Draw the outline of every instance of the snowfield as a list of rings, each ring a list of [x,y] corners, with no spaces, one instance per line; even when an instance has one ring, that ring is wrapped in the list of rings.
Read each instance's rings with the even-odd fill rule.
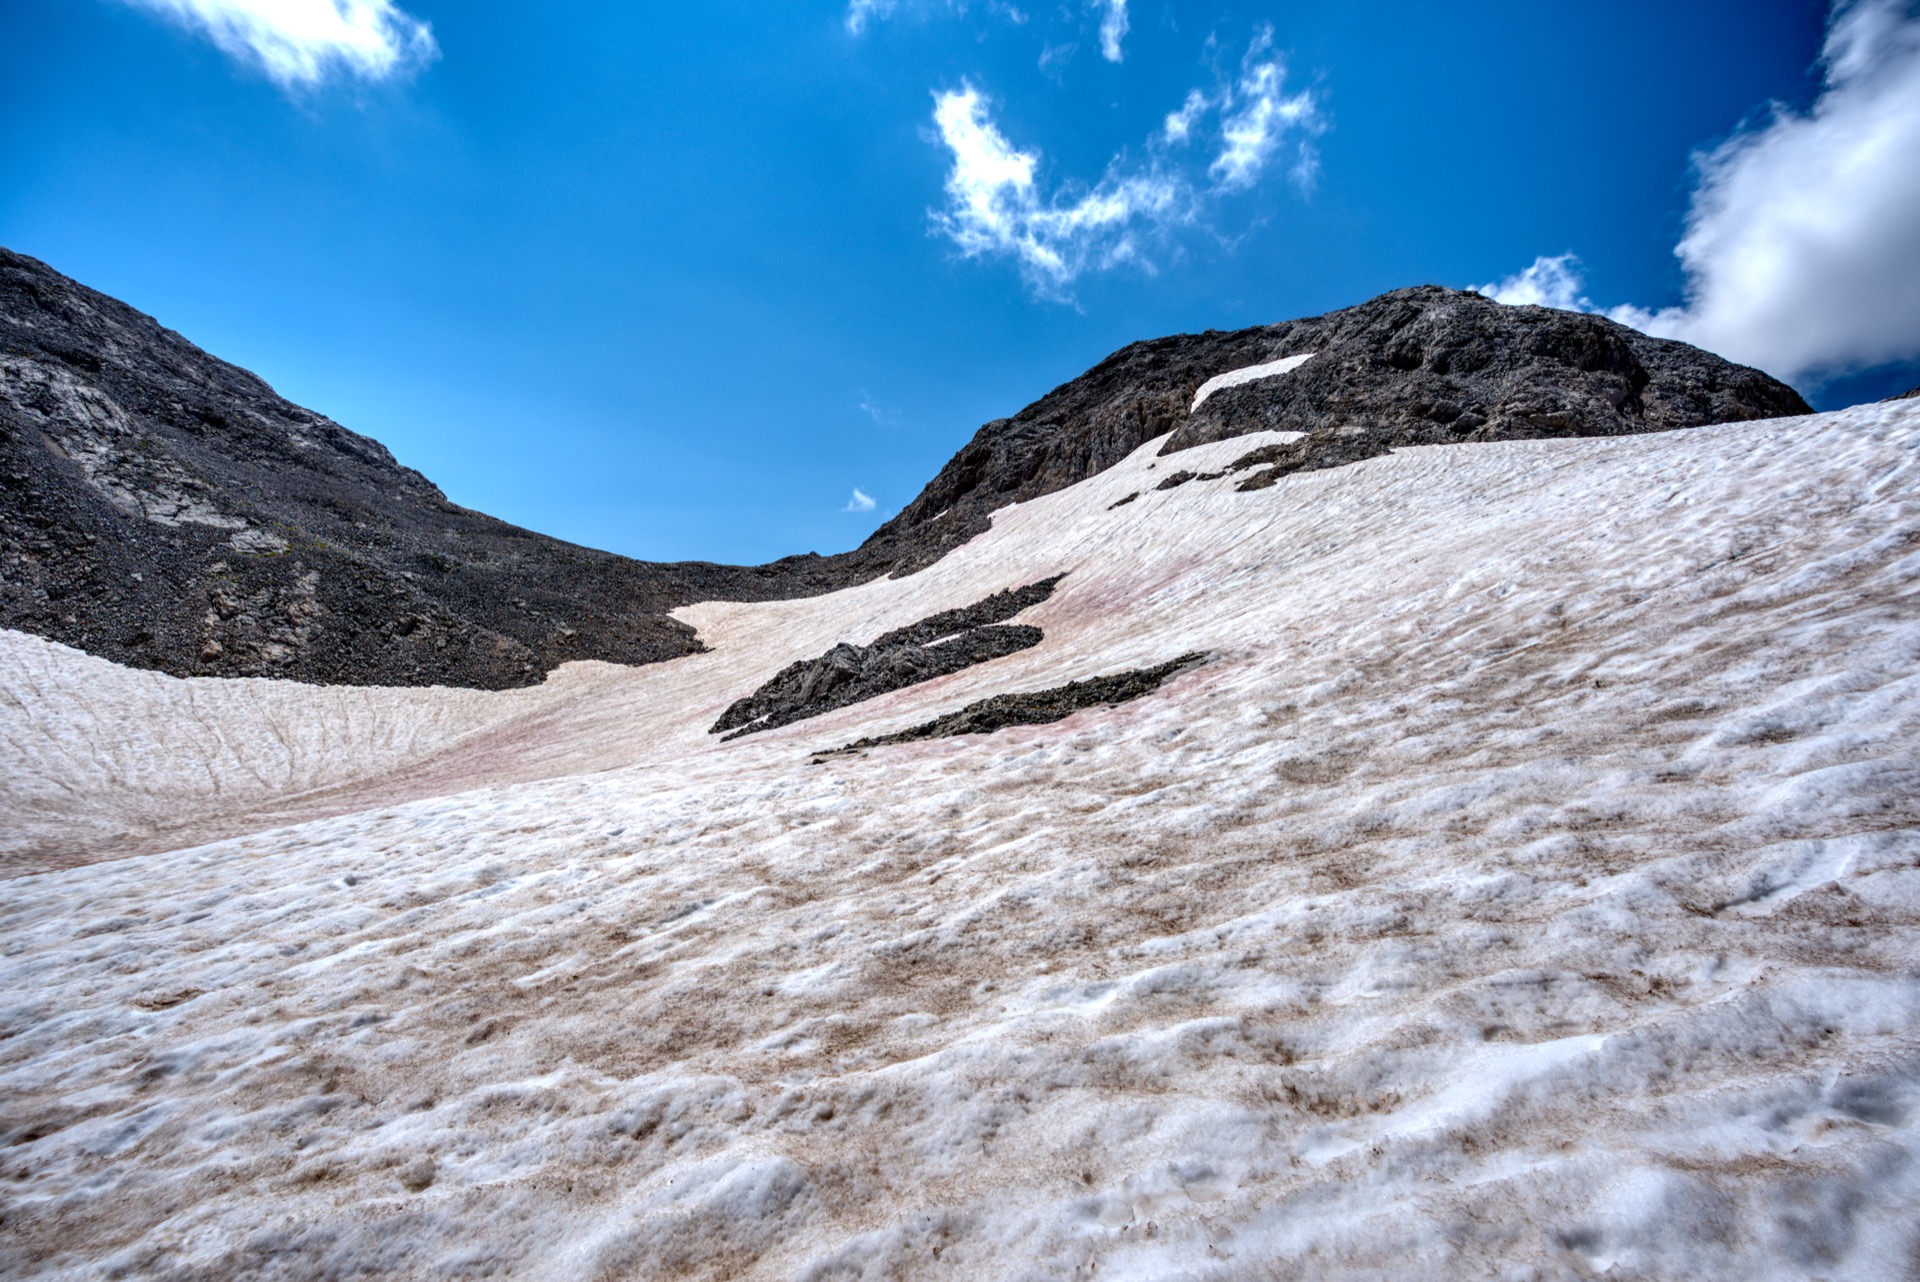
[[[1920,402],[1653,436],[1416,449],[1238,494],[1232,477],[1155,491],[1160,475],[1220,466],[1261,442],[1238,439],[1157,461],[1158,440],[1089,482],[997,513],[993,529],[923,572],[809,600],[687,609],[710,652],[642,669],[572,664],[532,691],[350,690],[136,674],[22,634],[0,634],[0,802],[8,869],[0,890],[0,1266],[6,1277],[723,1279],[1906,1278],[1920,1265]],[[726,745],[705,727],[784,664],[1063,571],[1035,649]],[[913,725],[982,697],[1155,664],[1196,649],[1213,657],[1143,700],[1054,723],[817,760],[812,752]]]

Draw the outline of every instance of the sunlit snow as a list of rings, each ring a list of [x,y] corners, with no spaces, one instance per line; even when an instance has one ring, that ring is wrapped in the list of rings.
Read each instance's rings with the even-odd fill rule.
[[[1313,357],[1314,352],[1282,358],[1271,362],[1238,368],[1209,378],[1196,391],[1190,410],[1195,411],[1216,391],[1284,374],[1298,368]]]
[[[1156,491],[1159,440],[1082,485],[995,513],[994,528],[923,572],[808,600],[685,609],[710,651],[642,669],[573,664],[526,692],[334,690],[136,674],[22,634],[0,634],[0,796],[9,860],[54,870],[0,882],[0,1273],[15,1277],[1066,1278],[1899,1278],[1920,1247],[1920,402],[1652,436],[1418,448],[1239,494],[1232,476]],[[790,662],[1061,571],[1037,648],[734,743],[704,733],[720,710]],[[985,696],[1157,663],[1195,649],[1214,657],[1140,701],[1043,725],[817,760],[811,752],[903,728]],[[1258,439],[1183,453],[1182,468],[1218,469]]]

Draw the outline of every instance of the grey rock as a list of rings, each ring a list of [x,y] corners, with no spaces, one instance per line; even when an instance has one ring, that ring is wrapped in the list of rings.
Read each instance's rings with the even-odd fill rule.
[[[1039,645],[1044,636],[1040,628],[1024,625],[1005,626],[1005,621],[1049,598],[1062,575],[1016,589],[1002,591],[962,609],[946,611],[885,634],[864,646],[841,643],[817,658],[790,664],[750,695],[731,704],[710,730],[730,738],[786,725]]]
[[[1248,329],[1175,336],[1131,344],[1011,417],[986,424],[911,504],[874,534],[859,554],[891,559],[895,575],[921,568],[986,528],[993,509],[1061,489],[1113,465],[1156,436],[1172,432],[1166,453],[1259,430],[1296,430],[1315,435],[1282,466],[1333,466],[1382,453],[1392,445],[1623,434],[1811,413],[1797,392],[1765,374],[1681,343],[1651,338],[1605,318],[1535,307],[1507,307],[1474,293],[1421,285],[1327,315]],[[1308,352],[1318,353],[1295,372],[1217,391],[1190,417],[1188,408],[1201,384],[1215,375]]]
[[[790,598],[845,585],[858,569],[804,556],[756,568],[640,562],[548,538],[460,507],[376,442],[280,398],[261,379],[208,355],[133,308],[79,285],[33,259],[0,249],[0,621],[129,665],[182,675],[272,676],[324,683],[506,687],[535,683],[561,661],[590,658],[632,664],[672,658],[699,649],[692,630],[666,614],[695,600]]]
[[[875,747],[942,737],[991,733],[1011,726],[1053,723],[1088,707],[1116,705],[1150,694],[1178,673],[1207,661],[1208,654],[1194,651],[1158,666],[1081,680],[1035,692],[998,695],[970,704],[960,710],[893,734],[864,738],[837,750],[816,754],[820,757],[858,753]]]

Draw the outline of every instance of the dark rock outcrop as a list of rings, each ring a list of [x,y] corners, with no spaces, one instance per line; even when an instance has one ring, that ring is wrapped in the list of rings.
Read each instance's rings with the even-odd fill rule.
[[[999,695],[975,702],[958,711],[892,734],[861,739],[844,747],[817,755],[822,757],[861,752],[874,747],[941,737],[990,733],[1011,726],[1053,723],[1087,707],[1121,704],[1153,692],[1173,676],[1206,660],[1209,656],[1203,652],[1193,652],[1157,666],[1073,682],[1037,692]]]
[[[568,658],[644,664],[697,650],[693,631],[666,613],[695,600],[788,598],[844,585],[858,569],[807,556],[752,569],[703,564],[653,565],[551,539],[460,507],[377,443],[286,401],[257,377],[208,355],[136,310],[67,279],[35,260],[0,250],[0,621],[129,665],[183,675],[272,676],[327,683],[504,687],[533,683]]]
[[[129,665],[183,675],[272,676],[319,682],[504,687],[531,683],[568,658],[643,663],[690,653],[699,642],[667,612],[691,601],[788,599],[925,567],[988,527],[992,510],[1066,487],[1109,467],[1155,436],[1174,432],[1169,450],[1269,427],[1307,431],[1308,440],[1249,462],[1280,471],[1339,465],[1401,444],[1633,432],[1809,412],[1795,392],[1760,373],[1590,316],[1509,306],[1437,286],[1402,290],[1327,316],[1244,330],[1176,336],[1130,345],[1010,418],[986,424],[909,506],[850,554],[792,557],[760,567],[645,563],[548,538],[460,507],[373,441],[286,401],[255,376],[210,356],[141,313],[26,257],[0,249],[0,626],[37,633]],[[1215,374],[1311,350],[1319,354],[1291,374],[1224,389],[1189,416],[1195,389]]]
[[[1173,432],[1165,453],[1262,429],[1304,431],[1312,437],[1272,464],[1289,468],[1333,466],[1382,453],[1395,445],[1623,434],[1811,413],[1800,395],[1770,376],[1681,343],[1653,338],[1601,317],[1536,307],[1508,307],[1475,293],[1423,285],[1321,316],[1244,330],[1176,336],[1131,344],[1011,417],[986,424],[909,506],[875,533],[860,553],[890,559],[897,574],[920,568],[988,527],[990,511],[1071,485],[1112,465],[1155,436]],[[1216,374],[1310,352],[1315,358],[1290,373],[1217,391],[1189,416],[1196,390]]]
[[[1914,399],[1920,399],[1920,387],[1916,387],[1907,392],[1887,399],[1891,401]]]
[[[1050,597],[1061,575],[1019,588],[1003,591],[965,608],[943,612],[882,635],[866,646],[841,643],[818,658],[790,664],[750,695],[733,703],[709,731],[731,738],[782,726],[957,671],[1037,645],[1044,638],[1040,628],[1003,622]]]

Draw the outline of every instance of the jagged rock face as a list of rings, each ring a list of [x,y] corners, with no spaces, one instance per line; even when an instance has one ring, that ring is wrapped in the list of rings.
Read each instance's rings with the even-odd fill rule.
[[[1916,387],[1907,392],[1888,399],[1893,400],[1920,399],[1920,387]]]
[[[1652,338],[1603,318],[1542,308],[1505,306],[1474,293],[1427,286],[1396,291],[1324,316],[1239,331],[1177,336],[1131,345],[1012,417],[987,424],[909,507],[875,534],[868,547],[894,550],[901,572],[929,563],[982,530],[992,509],[1056,490],[1103,469],[1155,436],[1173,431],[1167,452],[1265,429],[1309,432],[1282,466],[1336,466],[1400,445],[1623,434],[1811,413],[1797,392],[1766,375],[1681,343]],[[1293,372],[1216,391],[1190,414],[1194,394],[1206,380],[1224,372],[1307,353],[1316,355]]]
[[[642,664],[691,652],[699,643],[666,612],[690,601],[798,596],[844,583],[848,571],[808,557],[754,569],[695,564],[653,565],[561,542],[459,507],[378,443],[282,399],[257,377],[206,354],[130,307],[78,285],[32,259],[0,250],[0,614],[0,624],[43,635],[127,664],[182,675],[274,676],[326,683],[506,687],[536,682],[555,664],[578,657]]]
[[[377,443],[279,397],[259,378],[210,356],[130,307],[82,286],[32,259],[0,249],[0,622],[130,665],[182,675],[272,676],[327,683],[505,687],[532,683],[569,658],[644,664],[693,652],[698,640],[667,612],[691,601],[790,599],[925,567],[988,527],[992,510],[1071,486],[1119,462],[1145,441],[1172,432],[1169,450],[1267,428],[1300,429],[1308,438],[1269,458],[1257,484],[1287,470],[1338,465],[1401,444],[1634,432],[1809,412],[1795,392],[1761,373],[1591,317],[1501,304],[1433,286],[1402,290],[1330,315],[1248,330],[1175,336],[1130,345],[1012,417],[986,424],[911,504],[855,551],[835,557],[799,556],[756,568],[643,562],[564,543],[459,507]],[[1311,351],[1317,355],[1290,373],[1217,391],[1190,414],[1196,388],[1214,375]]]

